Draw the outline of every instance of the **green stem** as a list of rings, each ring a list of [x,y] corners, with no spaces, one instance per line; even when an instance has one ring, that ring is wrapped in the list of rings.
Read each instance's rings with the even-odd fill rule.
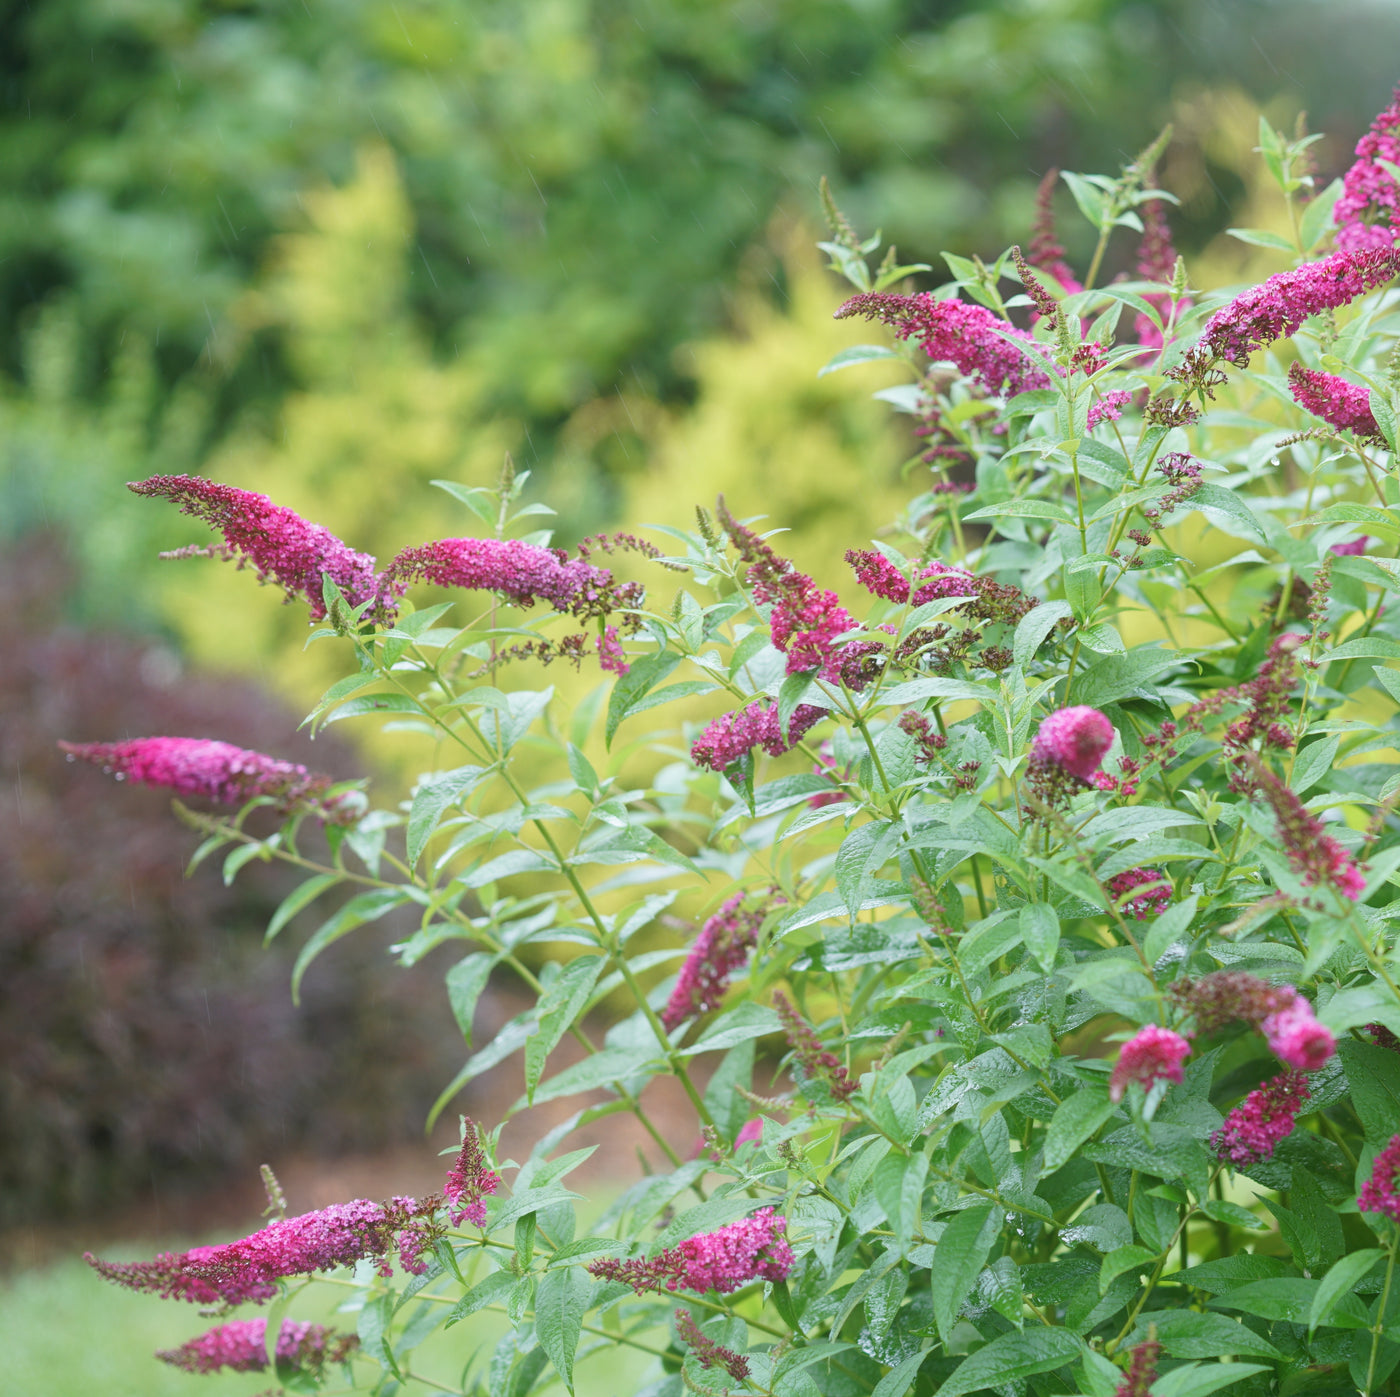
[[[1377,1312],[1376,1320],[1372,1328],[1372,1339],[1368,1363],[1365,1390],[1365,1397],[1370,1397],[1373,1391],[1374,1377],[1379,1351],[1396,1260],[1396,1240],[1391,1238],[1385,1280]]]

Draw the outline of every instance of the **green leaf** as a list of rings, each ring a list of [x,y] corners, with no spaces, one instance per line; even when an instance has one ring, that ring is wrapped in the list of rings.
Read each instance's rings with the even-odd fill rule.
[[[1090,666],[1073,682],[1074,703],[1098,708],[1134,695],[1152,681],[1182,663],[1180,655],[1162,650],[1153,644],[1136,648],[1124,654],[1108,654]]]
[[[1040,968],[1047,973],[1053,969],[1058,952],[1060,940],[1060,917],[1049,903],[1030,903],[1022,907],[1019,914],[1019,928],[1022,941]]]
[[[1059,523],[1072,524],[1076,521],[1066,508],[1057,502],[1039,499],[1021,499],[1004,501],[975,510],[964,516],[967,520],[1015,518],[1047,519]]]
[[[902,1248],[907,1248],[921,1214],[921,1201],[929,1165],[928,1156],[921,1152],[907,1156],[893,1153],[883,1158],[876,1167],[873,1176],[873,1189]],[[988,1246],[995,1236],[994,1228]]]
[[[1324,189],[1315,195],[1304,208],[1300,222],[1300,233],[1304,251],[1311,251],[1324,236],[1330,225],[1334,207],[1343,189],[1343,180],[1337,177]]]
[[[608,1086],[633,1076],[649,1074],[655,1059],[655,1049],[607,1048],[572,1065],[544,1082],[533,1094],[532,1105]]]
[[[573,1366],[584,1314],[587,1310],[592,1289],[592,1279],[580,1267],[564,1267],[547,1272],[539,1282],[535,1302],[535,1328],[540,1342],[571,1394],[573,1390]]]
[[[1327,1323],[1337,1303],[1344,1296],[1352,1293],[1357,1283],[1372,1270],[1387,1254],[1379,1248],[1367,1248],[1350,1253],[1336,1262],[1317,1285],[1317,1289],[1312,1298],[1307,1317],[1310,1332]]]
[[[751,1085],[755,1058],[754,1040],[748,1040],[735,1046],[728,1051],[710,1078],[704,1094],[704,1103],[716,1125],[731,1141],[745,1122],[753,1108],[739,1093],[738,1088],[748,1089]]]
[[[1381,1149],[1400,1129],[1400,1057],[1388,1050],[1344,1037],[1337,1045],[1350,1089],[1350,1101],[1360,1118],[1367,1143]]]
[[[391,1293],[385,1293],[367,1302],[360,1311],[357,1320],[357,1332],[363,1352],[396,1375],[400,1376],[387,1336],[393,1309],[394,1297]]]
[[[467,1046],[471,1046],[472,1024],[477,1003],[496,961],[495,956],[485,952],[478,952],[470,955],[453,965],[448,971],[445,978],[451,1007]]]
[[[661,651],[654,655],[646,656],[631,663],[628,673],[619,677],[610,695],[605,728],[605,739],[609,748],[621,723],[635,711],[639,711],[640,702],[655,685],[665,678],[679,665],[681,656],[668,651]]]
[[[683,1050],[680,1056],[689,1056],[711,1051],[726,1050],[766,1035],[782,1032],[782,1024],[775,1010],[747,999],[731,1011],[720,1016],[699,1040]]]
[[[1130,1244],[1114,1248],[1105,1255],[1100,1268],[1099,1287],[1100,1296],[1106,1294],[1114,1279],[1125,1272],[1145,1267],[1156,1260],[1157,1253],[1138,1245]]]
[[[1230,1364],[1214,1364],[1204,1367],[1196,1363],[1187,1363],[1153,1380],[1151,1387],[1153,1397],[1206,1397],[1218,1390],[1248,1377],[1269,1371],[1265,1365],[1234,1362]]]
[[[846,367],[873,361],[895,359],[899,357],[893,350],[885,346],[875,345],[855,345],[840,351],[818,371],[818,378]]]
[[[324,718],[323,725],[373,713],[390,714],[412,714],[420,716],[424,714],[423,706],[415,699],[401,693],[389,692],[353,698],[339,706],[335,711]]]
[[[518,1278],[507,1271],[496,1271],[487,1276],[458,1301],[446,1319],[444,1327],[448,1327],[493,1304],[503,1303],[505,1297],[514,1287]]]
[[[331,944],[358,927],[381,917],[391,910],[411,900],[410,893],[404,888],[395,887],[370,890],[351,899],[320,927],[303,946],[294,965],[291,983],[293,1002],[300,1005],[299,991],[304,974],[316,957]]]
[[[930,1288],[936,1326],[939,1334],[945,1341],[956,1323],[959,1311],[982,1269],[1001,1229],[1003,1218],[1002,1210],[993,1203],[974,1204],[957,1214],[946,1226],[936,1245],[934,1263],[930,1271]],[[899,1157],[888,1156],[877,1169],[882,1168]]]
[[[798,706],[807,700],[816,686],[817,678],[816,673],[798,673],[787,676],[783,681],[778,694],[778,715],[780,730],[786,740],[788,736],[790,719]],[[819,689],[816,696],[819,703],[823,702]]]
[[[342,880],[338,874],[318,874],[299,885],[279,906],[269,922],[264,938],[264,945],[268,944],[287,924],[296,915],[324,892]]]
[[[1171,1357],[1189,1359],[1218,1359],[1227,1355],[1240,1355],[1277,1359],[1284,1357],[1275,1347],[1243,1324],[1218,1314],[1204,1314],[1181,1310],[1164,1310],[1140,1314],[1135,1341],[1145,1338],[1148,1323],[1156,1324],[1159,1340]]]
[[[426,776],[420,781],[411,805],[407,830],[407,860],[410,867],[415,866],[444,812],[472,789],[487,769],[473,764],[458,768]]]
[[[1397,449],[1397,427],[1395,413],[1390,399],[1375,390],[1371,390],[1369,400],[1372,413],[1393,454]]]
[[[1031,610],[1017,625],[1013,643],[1014,662],[1024,669],[1032,660],[1037,650],[1059,621],[1071,615],[1073,611],[1067,601],[1055,600],[1042,603]]]
[[[989,1388],[1000,1388],[1025,1377],[1054,1370],[1078,1360],[1083,1352],[1082,1340],[1062,1328],[1041,1328],[1004,1334],[966,1359],[937,1389],[938,1397],[957,1397]]]
[[[1359,658],[1376,658],[1393,659],[1400,658],[1400,643],[1379,637],[1367,637],[1345,642],[1324,652],[1322,658],[1328,662],[1339,660]]]
[[[569,962],[543,993],[538,1005],[539,1029],[527,1042],[525,1052],[525,1074],[527,1098],[533,1105],[533,1097],[549,1055],[563,1037],[587,1002],[606,962],[602,956],[582,955]]]
[[[874,821],[858,827],[849,834],[842,843],[836,857],[835,874],[838,889],[852,917],[859,911],[868,875],[877,871],[888,855],[888,837],[893,829],[897,835],[899,828],[886,821]]]
[[[1301,1277],[1283,1277],[1252,1282],[1233,1290],[1211,1302],[1213,1306],[1240,1310],[1248,1314],[1271,1320],[1299,1324],[1308,1322],[1320,1281]]]
[[[1112,1116],[1114,1108],[1107,1096],[1106,1088],[1100,1089],[1086,1087],[1066,1097],[1056,1109],[1046,1133],[1043,1171],[1048,1174],[1061,1168],[1071,1159],[1082,1144],[1088,1139]]]
[[[498,510],[495,492],[484,487],[469,487],[453,481],[434,479],[430,483],[434,486],[443,490],[468,508],[489,527],[493,527],[497,524]]]
[[[1289,240],[1269,231],[1258,229],[1229,228],[1225,231],[1231,236],[1242,242],[1256,246],[1281,250],[1291,254],[1294,250],[1293,245]]]
[[[1235,526],[1235,530],[1225,529],[1225,532],[1256,542],[1265,542],[1263,528],[1242,497],[1213,483],[1207,482],[1199,485],[1186,504],[1186,509],[1211,511],[1223,516]],[[1219,527],[1219,521],[1213,521]]]
[[[905,1397],[916,1378],[920,1368],[927,1357],[927,1353],[921,1352],[908,1356],[882,1377],[873,1390],[872,1397]]]

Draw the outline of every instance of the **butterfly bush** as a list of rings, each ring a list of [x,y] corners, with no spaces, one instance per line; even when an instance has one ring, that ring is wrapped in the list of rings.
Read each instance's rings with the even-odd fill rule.
[[[695,500],[695,523],[556,545],[510,463],[494,485],[447,482],[442,534],[381,564],[269,498],[194,477],[158,477],[133,488],[209,523],[222,541],[180,553],[230,558],[287,591],[344,668],[308,720],[374,724],[438,758],[407,790],[340,795],[311,772],[217,739],[74,733],[69,753],[213,807],[180,810],[231,878],[252,857],[290,859],[307,874],[269,931],[302,939],[293,994],[343,934],[399,910],[403,962],[451,947],[447,986],[464,1062],[432,1113],[462,1108],[484,1071],[508,1073],[520,1099],[501,1119],[463,1122],[439,1195],[343,1202],[154,1260],[93,1260],[99,1276],[145,1295],[213,1307],[221,1327],[164,1356],[191,1370],[270,1368],[309,1391],[341,1368],[362,1389],[461,1392],[701,1393],[1190,1397],[1393,1391],[1400,1362],[1400,989],[1395,945],[1400,911],[1400,495],[1395,466],[1400,384],[1392,106],[1330,186],[1313,169],[1313,136],[1260,132],[1289,244],[1253,229],[1249,285],[1200,286],[1172,236],[1173,195],[1156,182],[1169,132],[1115,175],[1063,174],[1093,249],[1072,264],[1053,221],[1054,176],[1043,182],[1025,247],[907,267],[856,232],[824,188],[835,314],[871,337],[828,367],[880,360],[908,376],[881,396],[908,416],[909,500],[885,530],[800,566],[756,480],[742,499]],[[285,1313],[315,1277],[359,1316],[355,1349]],[[473,1036],[480,997],[506,986],[525,1006],[486,1041]],[[571,1188],[591,1150],[575,1133],[600,1124],[620,1145],[601,1180]],[[555,1102],[555,1125],[505,1156],[500,1131],[519,1112]],[[287,817],[275,832],[244,816],[255,803]]]

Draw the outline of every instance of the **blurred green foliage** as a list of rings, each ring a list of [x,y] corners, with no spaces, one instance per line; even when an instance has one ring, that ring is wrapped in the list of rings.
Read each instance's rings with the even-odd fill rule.
[[[816,219],[816,180],[828,173],[852,217],[929,262],[945,247],[994,251],[1025,232],[1035,180],[1048,166],[1112,169],[1174,114],[1184,135],[1167,164],[1186,194],[1178,240],[1188,251],[1223,225],[1244,184],[1192,118],[1222,86],[1312,112],[1343,154],[1392,84],[1400,18],[1394,7],[1339,3],[1321,27],[1315,5],[1293,0],[486,0],[19,0],[0,17],[0,533],[65,523],[85,540],[87,610],[138,620],[137,562],[190,532],[124,499],[122,481],[158,470],[204,469],[273,493],[349,532],[366,516],[375,527],[360,547],[416,541],[418,482],[434,473],[479,476],[507,445],[564,488],[569,536],[608,522],[680,435],[706,450],[716,432],[674,424],[700,398],[717,422],[714,364],[766,295],[780,317],[793,312],[790,255],[753,259],[775,220]],[[785,372],[762,384],[780,422],[800,414],[812,386]],[[778,498],[806,497],[819,461],[830,496],[829,458],[786,458]],[[727,468],[744,480],[774,479],[771,446]],[[685,462],[689,498],[712,496],[708,462]],[[849,461],[868,444],[846,433]]]

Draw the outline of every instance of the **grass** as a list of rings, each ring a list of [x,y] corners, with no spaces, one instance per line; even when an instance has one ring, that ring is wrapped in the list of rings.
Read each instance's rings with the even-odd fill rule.
[[[0,1390],[51,1397],[236,1397],[249,1397],[267,1391],[272,1374],[262,1373],[192,1376],[153,1359],[155,1349],[174,1347],[203,1332],[214,1322],[201,1317],[198,1307],[131,1293],[102,1282],[79,1257],[19,1272],[0,1279],[0,1333],[5,1335],[6,1360]],[[416,1352],[414,1368],[439,1383],[456,1388],[469,1355],[479,1352],[473,1374],[484,1377],[492,1348],[507,1327],[503,1316],[479,1315],[447,1332],[439,1330]],[[581,1361],[576,1374],[576,1397],[623,1397],[642,1388],[653,1359],[631,1350],[611,1349]],[[289,1315],[354,1331],[356,1314],[336,1312],[353,1292],[333,1284],[311,1284],[295,1301]],[[112,1249],[111,1259],[136,1259],[184,1242]],[[376,1366],[363,1360],[355,1365],[361,1390],[372,1387]],[[418,1397],[442,1389],[413,1381],[400,1391]],[[549,1370],[536,1391],[564,1392],[560,1381],[549,1382]],[[326,1392],[343,1390],[338,1380],[327,1384]],[[246,1307],[238,1317],[251,1317],[260,1312]],[[664,1347],[664,1338],[649,1340]]]

